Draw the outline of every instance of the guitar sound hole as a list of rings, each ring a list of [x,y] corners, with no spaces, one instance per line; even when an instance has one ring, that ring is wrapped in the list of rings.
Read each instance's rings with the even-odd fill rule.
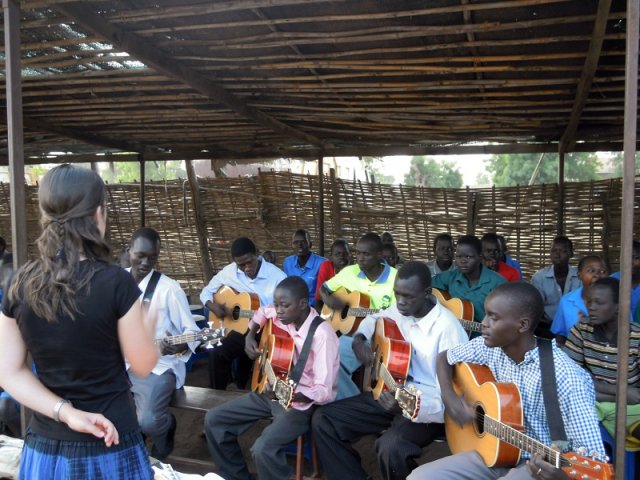
[[[484,420],[483,422],[485,412],[483,408],[479,405],[475,408],[476,415],[475,413],[474,426],[474,427],[478,434],[480,435],[484,434]]]
[[[348,316],[349,307],[348,305],[344,307],[341,312],[341,319],[345,320],[344,319]]]
[[[232,320],[236,321],[239,319],[240,315],[240,307],[236,306],[237,307],[234,307],[231,314]]]

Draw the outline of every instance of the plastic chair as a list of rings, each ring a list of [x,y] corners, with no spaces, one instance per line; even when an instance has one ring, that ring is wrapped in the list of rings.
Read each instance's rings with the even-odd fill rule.
[[[625,451],[625,475],[624,480],[640,480],[640,472],[636,472],[636,457],[638,452],[630,451]],[[602,439],[607,453],[613,464],[615,461],[615,440],[601,423],[599,423]]]

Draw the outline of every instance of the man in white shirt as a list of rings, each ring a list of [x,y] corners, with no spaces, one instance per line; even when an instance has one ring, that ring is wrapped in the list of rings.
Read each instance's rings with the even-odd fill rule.
[[[162,459],[168,456],[173,449],[176,424],[176,419],[169,411],[169,405],[174,391],[184,385],[186,373],[186,363],[198,342],[170,345],[163,341],[160,345],[161,357],[149,376],[145,378],[141,378],[129,372],[138,420],[143,433],[153,440],[152,456]],[[160,236],[153,228],[141,228],[134,233],[130,241],[129,254],[131,264],[130,271],[142,292],[143,303],[149,303],[149,310],[157,313],[156,339],[179,335],[189,332],[197,332],[199,329],[192,317],[186,295],[178,283],[174,280],[154,270],[160,251]]]
[[[273,298],[276,286],[287,276],[282,270],[257,255],[257,249],[253,241],[246,237],[239,237],[231,244],[231,254],[233,261],[216,274],[202,291],[200,297],[201,302],[218,317],[222,318],[230,314],[226,306],[216,303],[213,296],[222,286],[230,287],[240,293],[253,293],[258,295],[261,307],[273,304]],[[222,343],[209,351],[210,388],[225,390],[231,379],[231,369],[233,360],[238,358],[238,365],[236,383],[239,388],[246,388],[252,363],[244,351],[246,334],[231,331],[222,339]]]
[[[353,348],[356,357],[366,365],[373,361],[373,353],[369,343],[373,337],[377,319],[383,316],[395,322],[406,342],[411,343],[411,358],[407,382],[422,392],[420,405],[416,415],[411,420],[404,417],[394,396],[388,391],[383,392],[376,402],[367,392],[319,407],[312,419],[313,432],[326,480],[340,480],[344,478],[355,480],[367,478],[357,454],[349,442],[365,434],[385,432],[376,440],[376,451],[383,478],[387,480],[404,480],[417,465],[414,459],[421,454],[422,448],[443,432],[444,411],[439,384],[436,377],[436,359],[440,352],[467,341],[467,334],[453,314],[439,303],[431,293],[431,279],[428,267],[423,262],[409,261],[401,267],[394,282],[395,304],[373,316],[365,317],[354,335]]]

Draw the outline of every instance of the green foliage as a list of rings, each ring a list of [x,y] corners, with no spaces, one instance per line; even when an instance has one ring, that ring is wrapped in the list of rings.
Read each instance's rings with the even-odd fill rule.
[[[152,181],[171,180],[181,178],[186,178],[186,172],[182,165],[182,161],[175,161],[155,162],[145,162],[145,181]],[[140,168],[138,162],[113,162],[113,168],[108,168],[101,170],[100,174],[104,180],[110,183],[125,183],[136,182],[140,180]]]
[[[612,171],[610,175],[612,178],[623,177],[623,168],[624,156],[623,152],[616,152],[611,155],[609,160],[612,167]],[[638,175],[640,174],[640,153],[637,152],[635,162],[635,174]]]
[[[379,157],[368,157],[364,156],[366,157],[362,157],[362,161],[368,174],[371,179],[372,175],[377,183],[388,184],[392,184],[396,181],[393,175],[387,175],[383,173],[383,169],[385,168],[385,163],[383,159]],[[389,167],[390,163],[387,160],[386,166]]]
[[[405,176],[404,181],[405,185],[412,186],[420,186],[432,188],[461,188],[463,185],[463,178],[461,173],[453,161],[448,160],[442,161],[437,161],[433,158],[421,156],[414,156],[411,160],[410,171]]]
[[[494,185],[500,187],[504,186],[527,185],[533,173],[540,158],[540,154],[500,154],[491,156],[485,163],[487,171],[490,172]],[[599,178],[598,172],[601,167],[601,163],[596,153],[573,153],[565,155],[565,181],[586,181]],[[552,183],[557,183],[559,155],[546,153],[544,157],[540,171],[533,184]]]

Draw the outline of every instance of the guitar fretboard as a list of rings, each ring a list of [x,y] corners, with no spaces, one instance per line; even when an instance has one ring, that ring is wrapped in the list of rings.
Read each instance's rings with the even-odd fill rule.
[[[562,457],[560,452],[550,448],[542,443],[511,427],[489,416],[478,413],[478,420],[480,425],[484,425],[484,430],[501,440],[507,443],[531,454],[536,453],[542,455],[547,462],[553,465],[557,468],[569,466],[572,464]]]
[[[381,310],[377,309],[370,309],[358,307],[352,307],[354,308],[349,308],[347,314],[348,316],[363,317],[377,313]]]
[[[470,332],[476,332],[480,333],[482,329],[482,325],[481,322],[470,321],[470,320],[459,319],[459,320],[462,325],[464,329]]]
[[[232,315],[231,316],[233,320],[236,315],[236,313],[238,318],[252,318],[256,311],[252,310],[240,309],[238,311],[234,311]]]
[[[380,376],[387,387],[391,392],[391,393],[395,393],[399,386],[393,378],[388,369],[384,363],[380,363],[378,371],[378,375]]]
[[[160,343],[164,342],[170,345],[175,345],[197,341],[203,341],[201,340],[209,341],[219,337],[225,333],[219,329],[214,330],[210,330],[209,333],[204,333],[204,331],[198,332],[193,332],[180,335],[164,337],[164,338],[155,339],[155,343],[159,344]]]

